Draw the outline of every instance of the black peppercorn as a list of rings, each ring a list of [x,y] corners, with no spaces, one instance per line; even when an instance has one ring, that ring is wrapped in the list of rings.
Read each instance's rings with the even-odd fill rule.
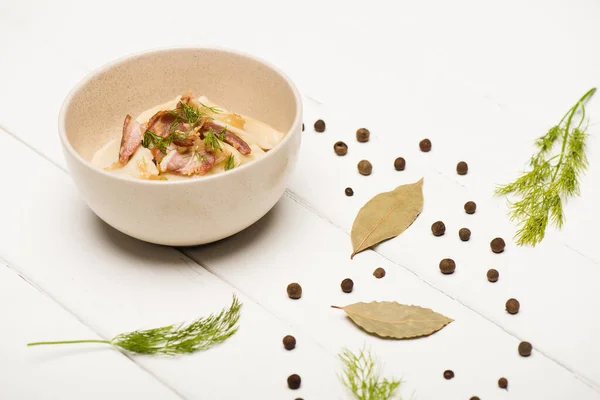
[[[431,227],[431,230],[434,236],[440,236],[444,235],[445,231],[445,224],[441,221],[436,221],[438,222],[434,222]]]
[[[490,244],[491,250],[495,253],[501,253],[504,251],[505,247],[505,243],[503,239],[498,237],[494,239],[493,239]]]
[[[443,377],[448,380],[454,378],[454,372],[451,370],[446,370],[445,372],[444,370]]]
[[[348,187],[345,190],[345,192],[346,196],[350,196],[349,197],[354,195],[354,192],[352,188]]]
[[[468,166],[466,162],[462,161],[460,161],[457,165],[456,170],[459,175],[466,175],[468,171]]]
[[[296,340],[294,336],[288,335],[283,338],[283,344],[285,349],[287,350],[291,350],[295,348],[296,344]]]
[[[444,274],[450,274],[454,273],[456,266],[454,260],[447,258],[441,261],[439,265],[440,271]]]
[[[302,124],[302,131],[306,130],[305,129],[305,126],[303,122]]]
[[[325,131],[326,126],[324,121],[320,119],[314,123],[314,127],[315,131],[321,133]]]
[[[353,288],[353,283],[352,279],[348,278],[345,278],[341,283],[341,288],[344,293],[348,293],[352,292]]]
[[[530,356],[532,351],[532,347],[531,343],[524,341],[519,344],[518,349],[519,354],[523,357],[528,357]]]
[[[359,173],[366,176],[371,174],[372,170],[372,164],[367,160],[361,160],[357,165]]]
[[[287,287],[287,291],[289,298],[294,299],[299,299],[302,295],[302,287],[297,283],[290,283]]]
[[[520,308],[520,304],[518,300],[513,298],[512,298],[508,300],[507,301],[505,305],[506,307],[506,311],[511,314],[516,314],[518,313]]]
[[[499,277],[499,273],[498,271],[494,269],[491,269],[487,271],[487,278],[489,282],[495,282],[497,281]]]
[[[295,390],[299,388],[301,384],[301,380],[300,376],[296,374],[291,374],[287,379],[288,387],[291,389]]]
[[[420,150],[423,152],[428,152],[431,150],[432,146],[432,144],[430,140],[428,139],[423,139],[419,144]]]
[[[508,385],[508,382],[506,378],[503,377],[498,380],[498,386],[502,389],[507,389]]]
[[[397,157],[394,162],[394,166],[395,170],[399,171],[403,171],[405,168],[406,162],[404,158],[402,157]]]
[[[471,231],[467,228],[461,228],[459,231],[459,237],[461,241],[467,241],[470,239],[471,235]]]
[[[356,131],[356,138],[358,142],[365,142],[369,141],[370,136],[370,132],[368,129],[364,128],[361,128]]]
[[[476,203],[472,201],[468,201],[464,206],[464,209],[467,214],[474,214],[476,210]]]
[[[335,143],[333,147],[335,152],[338,156],[342,156],[346,155],[348,150],[348,146],[343,142],[341,141],[339,141]]]
[[[386,274],[386,272],[384,268],[378,267],[378,268],[374,270],[373,275],[378,279],[379,279],[383,278]]]

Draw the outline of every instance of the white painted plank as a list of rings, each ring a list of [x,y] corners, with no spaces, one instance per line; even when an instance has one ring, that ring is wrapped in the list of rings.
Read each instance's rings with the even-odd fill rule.
[[[110,398],[177,399],[181,398],[146,372],[118,352],[100,345],[90,345],[86,348],[58,347],[25,347],[28,342],[51,337],[78,337],[90,339],[102,339],[49,298],[40,292],[0,261],[0,317],[2,321],[2,329],[0,333],[0,351],[2,355],[0,359],[0,398],[13,400],[24,399],[103,399]]]
[[[58,163],[64,166],[58,135],[58,113],[63,100],[74,85],[85,75],[85,71],[62,59],[59,54],[40,39],[43,31],[28,32],[15,28],[21,26],[19,19],[9,13],[0,17],[0,51],[2,55],[0,66],[0,109],[4,110],[0,119],[0,126],[12,133],[18,132],[21,140],[25,141],[37,150],[48,153]]]
[[[588,399],[600,398],[600,394],[580,381],[568,371],[538,353],[526,360],[516,354],[516,339],[412,275],[371,252],[353,265],[346,259],[349,248],[346,236],[289,199],[284,199],[274,211],[252,228],[217,245],[188,250],[239,289],[246,306],[241,322],[243,328],[228,343],[198,355],[174,359],[139,357],[134,359],[188,398],[234,398],[255,393],[270,399],[290,394],[281,382],[293,370],[306,377],[301,396],[317,398],[324,393],[341,396],[342,389],[337,381],[338,364],[333,356],[342,346],[356,348],[366,343],[384,359],[388,372],[407,378],[407,389],[426,399],[443,393],[463,397],[498,393],[494,383],[500,375],[509,375],[514,382],[511,391],[516,398],[524,398],[535,393],[558,399],[567,392]],[[103,225],[79,201],[65,174],[35,155],[19,178],[8,178],[7,187],[16,188],[3,196],[1,205],[20,204],[28,213],[8,215],[3,223],[12,233],[1,240],[0,254],[32,276],[51,295],[68,306],[105,337],[110,337],[118,332],[187,318],[214,310],[226,303],[233,289],[168,248],[149,245],[128,238]],[[391,299],[428,306],[453,318],[457,321],[433,337],[416,341],[395,342],[371,338],[355,328],[338,312],[328,307],[332,304],[371,299]],[[294,279],[304,284],[305,296],[296,303],[286,298],[285,285]],[[280,338],[291,330],[305,346],[287,354],[281,347]],[[32,154],[4,135],[1,145],[13,148],[6,162],[12,162]],[[350,274],[358,284],[354,295],[343,295],[338,288],[339,281]],[[448,383],[440,375],[445,368],[452,368],[465,377]],[[369,275],[376,264],[390,271],[385,280],[377,281]],[[543,384],[548,377],[563,382],[562,389],[550,388]],[[31,242],[40,244],[36,252],[26,251]],[[196,376],[210,376],[210,381],[196,382]],[[40,226],[53,226],[52,235],[48,235]],[[236,389],[229,385],[231,379],[240,384]],[[256,306],[248,299],[255,299],[264,309]],[[293,363],[289,361],[290,353],[296,357]],[[265,310],[275,314],[276,321]]]
[[[0,234],[0,255],[58,302],[64,305],[107,340],[118,333],[188,320],[214,312],[229,304],[233,292],[237,293],[244,305],[239,332],[222,345],[197,354],[176,358],[135,356],[133,360],[149,370],[188,399],[238,399],[244,396],[252,398],[283,398],[295,395],[287,388],[286,379],[290,373],[299,373],[307,383],[297,394],[315,399],[323,392],[336,396],[344,391],[335,375],[337,364],[335,354],[323,349],[299,324],[273,317],[250,297],[226,284],[172,248],[150,245],[122,235],[99,220],[81,201],[68,175],[5,134],[0,134],[0,146],[12,149],[4,160],[13,165],[21,160],[27,160],[19,174],[13,174],[2,183],[9,189],[0,196],[0,207],[6,209],[18,204],[20,211],[4,214]],[[35,335],[38,340],[71,340],[68,330],[40,330]],[[286,334],[292,334],[298,338],[298,349],[292,353],[284,350],[281,341]],[[64,350],[58,348],[55,353],[45,349],[45,357],[60,356]],[[78,339],[82,333],[74,330],[72,339]],[[90,351],[84,346],[78,350],[84,353]],[[54,367],[60,369],[61,363],[57,362]],[[314,368],[316,359],[320,368]]]
[[[305,132],[299,159],[299,172],[294,175],[290,188],[293,196],[345,231],[350,232],[353,220],[361,206],[375,194],[424,177],[424,210],[413,225],[399,237],[379,246],[378,252],[412,271],[422,278],[520,337],[528,338],[549,355],[600,386],[600,371],[590,365],[590,354],[600,357],[600,346],[594,333],[600,329],[600,320],[581,316],[593,315],[600,305],[596,284],[600,279],[600,265],[555,241],[558,236],[548,238],[535,249],[517,247],[511,240],[515,229],[506,216],[501,200],[491,198],[492,187],[486,176],[495,176],[494,169],[498,163],[485,164],[481,155],[473,173],[463,177],[442,175],[429,166],[429,160],[436,158],[449,159],[451,139],[441,139],[446,146],[434,146],[430,153],[420,153],[417,145],[419,137],[408,128],[406,135],[384,136],[388,131],[380,121],[373,121],[373,139],[367,144],[356,143],[351,126],[360,126],[359,118],[331,111],[324,107],[323,112],[332,123],[325,133]],[[457,272],[451,276],[443,276],[438,269],[439,260],[451,257],[458,263]],[[517,297],[522,302],[522,311],[516,318],[505,314],[504,303],[510,297]],[[502,236],[509,244],[505,254],[495,255],[490,251],[489,242],[496,236]],[[362,157],[371,160],[374,166],[372,176],[365,177],[358,174],[356,164]],[[587,218],[568,222],[586,232],[591,232],[588,225],[600,217],[598,213],[590,212]],[[429,228],[437,219],[445,222],[448,231],[444,237],[435,238]],[[348,156],[339,157],[334,154],[332,144],[341,138],[349,144]],[[489,268],[499,269],[501,277],[497,284],[489,284],[484,275]],[[393,162],[396,155],[406,156],[407,168],[402,172],[394,171]],[[466,227],[472,230],[472,240],[465,244],[458,239],[458,229]],[[469,200],[477,201],[478,211],[473,215],[464,214],[463,205]],[[349,198],[344,195],[345,186],[353,186],[355,195]],[[579,236],[579,242],[593,243],[594,235]],[[488,188],[487,197],[481,186]],[[315,113],[306,117],[318,118]],[[572,325],[582,329],[571,330]]]
[[[365,343],[381,356],[390,371],[403,377],[415,387],[418,398],[469,398],[475,394],[483,398],[500,398],[503,394],[497,386],[497,379],[504,375],[511,381],[510,396],[515,399],[538,398],[557,399],[570,398],[576,390],[584,399],[600,398],[599,393],[583,383],[572,373],[537,352],[530,358],[521,358],[517,352],[518,338],[531,339],[527,334],[513,336],[466,307],[449,295],[435,289],[417,276],[373,252],[368,252],[352,261],[348,257],[351,251],[348,237],[295,202],[285,196],[265,218],[238,235],[216,244],[185,250],[195,259],[207,265],[210,270],[250,295],[279,317],[303,326],[317,340],[330,350],[344,345],[355,349]],[[392,300],[429,307],[454,319],[453,323],[431,337],[404,341],[384,340],[369,336],[352,325],[339,310],[330,309],[329,305],[344,305],[359,301]],[[285,285],[295,281],[303,286],[303,298],[295,302],[286,298]],[[532,321],[529,302],[524,301],[524,313],[513,317],[517,326],[524,325],[526,320]],[[348,276],[355,281],[355,289],[350,295],[340,292],[340,282]],[[453,369],[459,378],[449,382],[441,378],[444,369]],[[581,362],[577,365],[591,373],[594,369],[594,357]],[[379,281],[371,275],[375,267],[384,267],[388,273]],[[537,347],[539,338],[536,334],[532,344]],[[561,382],[561,386],[548,385],[548,382]],[[489,284],[480,278],[481,285]]]
[[[442,86],[438,88],[440,92],[446,94],[446,96],[442,96],[442,98],[445,102],[441,101],[436,103],[436,106],[432,107],[429,115],[426,114],[425,117],[428,117],[436,121],[434,118],[440,119],[441,124],[431,124],[425,129],[421,128],[424,134],[428,135],[432,132],[444,132],[445,134],[441,134],[434,140],[434,144],[445,144],[444,139],[459,138],[477,138],[477,134],[480,126],[485,126],[486,121],[491,125],[495,125],[503,122],[506,114],[501,114],[499,115],[493,112],[491,112],[484,114],[485,117],[476,118],[477,123],[473,123],[474,127],[468,126],[467,131],[469,135],[464,136],[460,136],[461,130],[461,119],[457,118],[461,116],[460,111],[465,109],[472,110],[471,106],[471,102],[467,102],[469,106],[465,106],[464,97],[459,97],[459,99],[450,99],[448,102],[444,99],[449,96],[447,95],[452,93],[447,86],[442,85]],[[435,158],[432,157],[428,158],[422,158],[422,162],[419,167],[420,170],[421,166],[424,168],[431,163],[437,168],[436,162],[436,160],[443,160],[444,163],[443,168],[439,168],[437,169],[441,171],[445,173],[449,169],[451,173],[455,161],[451,159],[454,154],[459,155],[457,145],[453,146],[449,145],[445,153],[437,153]],[[485,183],[473,178],[478,176],[479,171],[484,171],[484,169],[479,167],[478,163],[485,160],[486,152],[481,152],[481,158],[474,158],[472,153],[465,154],[465,156],[471,156],[469,160],[472,167],[472,171],[469,175],[470,182],[475,182],[477,185],[471,185],[467,184],[473,193],[477,193],[476,190],[481,187],[487,184],[491,184],[494,182]],[[303,173],[305,171],[301,166],[300,171],[304,171],[300,174],[296,174],[297,177],[301,176],[303,180],[304,179],[308,181],[314,185],[311,187],[311,192],[317,192],[317,194],[320,194],[318,190],[315,190],[314,186],[315,178],[317,183],[319,178],[320,179],[331,186],[333,185],[330,183],[336,180],[330,179],[326,174],[324,178],[323,175],[307,174]],[[587,220],[595,218],[599,215],[594,212],[590,212],[593,205],[590,201],[589,203],[583,202],[582,207],[577,207],[577,210],[583,210],[587,211],[578,215],[584,216]],[[338,203],[329,204],[321,202],[315,202],[314,204],[325,205],[329,207],[335,206],[336,210],[341,216],[346,216],[351,220],[355,213],[347,213],[345,207],[339,207]],[[347,87],[347,81],[341,80],[346,76],[342,75],[339,76],[331,74],[328,78],[334,78],[332,84],[327,86],[334,89],[336,88],[335,83],[338,82],[341,89],[342,88]],[[519,131],[519,135],[512,136],[508,136],[505,132],[511,132],[510,129],[494,129],[493,132],[497,132],[504,137],[510,138],[513,143],[517,143],[515,140],[520,140],[522,131]],[[412,90],[406,90],[402,102],[403,106],[407,103],[411,96],[413,96],[416,91],[417,90],[413,90],[411,86],[406,88]],[[343,14],[341,18],[346,18],[345,21],[350,26],[352,22],[352,18],[357,18],[353,15],[349,15],[353,13],[349,12],[348,11],[348,15]],[[503,173],[507,171],[502,166],[507,164],[503,164],[489,163],[493,166],[498,166],[498,168],[494,168],[494,171],[502,172]],[[358,83],[361,93],[373,93],[371,92],[365,91],[369,85],[367,85],[361,81]],[[444,118],[453,116],[451,115],[457,115],[456,119],[451,119],[452,124],[443,124]],[[407,142],[413,147],[410,148],[416,150],[414,143],[414,139],[411,135],[410,137],[406,137]],[[592,240],[583,240],[583,243],[588,245],[587,246],[590,250],[594,249]],[[359,200],[361,195],[357,194],[353,199],[355,202],[355,207],[358,207],[359,207],[361,203]],[[413,109],[406,109],[403,107],[397,107],[396,110],[399,108],[405,110],[404,115],[413,115],[412,113]],[[379,69],[377,73],[371,73],[372,76],[377,77],[386,77],[386,75],[380,71]],[[304,146],[313,154],[318,154],[317,147],[308,147]],[[428,103],[424,101],[421,103],[417,103],[420,108],[427,110]],[[339,189],[335,193],[336,197],[338,194],[342,196],[341,194],[345,186],[342,182]],[[379,125],[383,128],[388,127],[394,123],[386,119],[385,124]],[[327,149],[331,154],[331,146],[334,141],[338,139],[335,138],[331,138],[331,143],[328,144]],[[364,181],[365,189],[372,185],[372,180]],[[576,282],[569,282],[565,289],[573,288]],[[382,139],[385,138],[382,142],[388,143],[388,139],[389,137],[382,133]],[[572,262],[570,257],[567,253],[564,258],[566,262]],[[511,126],[508,122],[504,122],[503,128],[511,128]],[[354,129],[348,129],[346,133],[344,130],[345,135],[349,134],[351,136]],[[384,64],[389,65],[385,61],[378,58],[378,64]],[[523,142],[519,141],[518,143],[525,143],[525,139],[530,142],[530,138],[526,137],[523,137]],[[417,157],[422,156],[417,151],[413,152],[417,154],[412,154],[412,156]],[[303,196],[307,196],[307,192],[303,191],[297,191]],[[448,47],[448,53],[452,52],[455,48],[451,46]],[[522,145],[516,146],[514,147],[518,147],[518,151],[526,148]],[[390,166],[393,158],[386,157],[386,162],[390,162]],[[577,64],[589,64],[589,59]],[[372,81],[376,84],[370,85],[376,87],[381,87],[376,81]],[[484,177],[491,171],[487,170],[485,174],[483,173],[479,176]],[[388,89],[388,93],[394,93],[394,90],[389,88],[394,86],[390,86]],[[485,135],[484,138],[493,138],[495,135]],[[466,56],[464,59],[464,63],[468,63],[470,60]],[[571,224],[574,221],[571,219],[568,226],[569,228],[575,225]],[[414,165],[415,161],[409,160],[409,166]],[[335,218],[330,216],[329,212],[323,212],[330,218],[335,219]],[[411,40],[419,37],[419,35],[412,35]],[[482,112],[480,108],[476,106],[475,110],[478,112]],[[455,140],[455,143],[464,143],[464,141],[460,140]],[[332,120],[328,120],[328,122],[335,121],[339,121],[339,119],[335,118]],[[447,125],[451,125],[451,127],[444,131],[444,129]],[[363,40],[367,41],[372,40],[371,38],[367,37]],[[523,120],[517,120],[517,122],[522,123],[527,123]],[[428,78],[431,77],[426,74],[421,78]],[[514,156],[514,160],[518,158],[518,162],[521,162],[519,157]],[[509,164],[511,167],[510,171],[514,171],[513,165]],[[327,61],[322,63],[326,65],[330,65]],[[589,268],[589,264],[586,264],[588,267],[584,267],[583,270]],[[409,129],[405,129],[408,127],[405,127],[404,131],[412,131]],[[348,71],[355,72],[351,67]],[[588,204],[589,209],[585,209],[586,204]],[[510,143],[510,141],[506,139],[505,143]],[[390,152],[390,156],[394,156],[393,152]],[[456,61],[456,58],[452,58],[451,61]],[[342,90],[339,90],[340,93],[346,93]],[[443,114],[444,108],[446,105],[446,110]],[[525,159],[529,153],[525,153]],[[581,356],[582,352],[578,352],[579,356]],[[395,65],[391,64],[391,67],[396,67]],[[352,61],[355,59],[345,60],[348,61]],[[347,199],[343,198],[340,200],[343,201]],[[348,63],[348,65],[352,66],[352,63]],[[427,99],[424,95],[422,99]],[[384,128],[379,131],[384,132]],[[515,155],[511,151],[511,156]],[[341,176],[338,173],[336,176],[337,177]],[[591,253],[586,251],[586,254],[591,254]],[[418,169],[417,171],[414,171],[416,176]],[[448,18],[448,20],[452,20],[452,18]],[[481,35],[479,36],[485,37],[485,35]],[[381,53],[377,54],[377,55],[381,56]],[[343,105],[343,101],[339,103]],[[433,151],[430,155],[434,155]],[[574,276],[571,280],[575,280]],[[591,234],[586,236],[591,237]],[[513,157],[511,157],[511,162],[513,159]],[[361,181],[358,185],[363,183]],[[424,225],[427,227],[428,223]],[[346,116],[342,119],[345,120]],[[331,198],[337,198],[335,197],[328,197]],[[578,229],[574,232],[577,233]],[[457,9],[461,9],[458,6]],[[450,34],[449,37],[453,37]],[[394,68],[390,68],[391,71]],[[387,72],[387,69],[383,72]],[[551,75],[551,72],[547,73]],[[380,97],[372,96],[376,98]],[[381,98],[385,98],[383,95]],[[549,98],[546,95],[545,98]],[[308,122],[306,126],[309,126]],[[375,131],[378,129],[374,129],[374,133]],[[435,147],[437,149],[441,147]],[[365,193],[363,190],[361,193]],[[484,203],[480,203],[480,207],[481,205]],[[592,226],[591,224],[586,226]],[[340,54],[338,53],[336,57]],[[348,74],[351,76],[353,74]],[[394,147],[388,146],[390,148]],[[390,242],[390,247],[392,244]],[[484,271],[486,269],[481,269]],[[543,105],[546,106],[546,103]],[[507,148],[510,150],[510,147]],[[328,169],[329,167],[324,168]],[[417,114],[420,116],[421,114]],[[490,120],[492,121],[490,124]],[[258,52],[258,45],[257,50]],[[407,173],[408,176],[408,170]],[[429,177],[428,180],[429,183]]]
[[[156,19],[157,11],[164,7],[164,2],[152,0],[142,2],[134,1],[108,0],[102,3],[88,3],[71,0],[59,0],[51,4],[41,0],[29,0],[14,6],[12,11],[14,15],[7,15],[6,20],[19,20],[12,28],[13,32],[36,38],[33,49],[46,45],[53,47],[69,62],[89,70],[95,69],[108,62],[131,53],[164,46],[209,45],[234,48],[265,57],[286,71],[298,84],[302,91],[310,90],[315,86],[313,77],[321,75],[319,64],[315,63],[310,53],[315,47],[319,47],[320,32],[316,30],[307,30],[304,25],[311,17],[311,9],[302,3],[283,4],[274,0],[225,3],[196,0],[180,0],[177,7],[191,17],[189,21],[174,21],[166,28],[143,29],[137,24],[131,24],[132,17],[139,21],[152,21]],[[291,51],[281,52],[282,47]],[[0,31],[8,29],[0,27]],[[43,37],[38,36],[43,31]]]
[[[560,91],[560,96],[540,96],[539,101],[548,112],[542,121],[539,113],[531,114],[531,103],[526,108],[519,106],[517,93],[509,100],[485,100],[480,89],[452,79],[459,69],[443,68],[428,57],[439,47],[439,30],[419,35],[408,35],[429,10],[430,6],[416,4],[403,8],[399,16],[403,23],[384,23],[392,14],[383,15],[382,23],[368,27],[357,23],[357,18],[368,19],[373,9],[362,10],[351,4],[341,13],[329,4],[320,9],[321,19],[336,15],[329,23],[330,31],[302,29],[300,25],[286,30],[280,26],[282,9],[269,1],[244,5],[229,23],[237,29],[213,29],[214,20],[205,21],[201,30],[193,24],[184,24],[175,37],[154,31],[96,29],[94,25],[116,17],[115,27],[137,10],[142,18],[155,9],[151,4],[141,7],[135,2],[119,2],[123,10],[116,14],[105,3],[92,11],[88,5],[66,1],[51,3],[33,1],[12,7],[2,17],[3,43],[7,62],[2,64],[0,106],[14,111],[3,115],[0,121],[8,130],[21,132],[18,137],[50,155],[58,163],[64,163],[55,133],[56,113],[65,94],[84,72],[129,52],[159,45],[205,43],[220,43],[244,49],[271,58],[304,84],[308,81],[319,82],[318,87],[307,85],[307,92],[329,100],[331,109],[348,111],[360,103],[361,112],[343,135],[351,136],[357,124],[370,126],[390,149],[392,140],[400,153],[420,157],[414,141],[423,136],[430,136],[434,142],[434,151],[426,164],[456,180],[454,169],[457,160],[466,159],[471,166],[470,174],[459,181],[489,197],[494,185],[511,179],[522,167],[532,151],[531,142],[568,107],[568,92]],[[591,200],[566,209],[571,214],[566,233],[557,237],[596,261],[600,260],[592,240],[578,240],[578,233],[600,223],[600,215],[592,209],[598,194],[589,183],[583,187],[583,194]],[[470,15],[482,15],[481,21],[470,22],[480,27],[490,23],[491,10],[512,14],[537,12],[536,4],[525,5],[511,1],[498,10],[491,5],[473,7],[471,2],[464,0],[445,11],[457,13],[459,18],[473,19]],[[446,29],[452,19],[435,15],[436,27],[446,31],[442,55],[461,54],[450,61],[473,65],[472,59],[482,57],[456,48],[470,43],[456,39],[470,30],[468,22],[454,23],[456,30]],[[546,64],[543,70],[558,76],[557,68],[567,67],[596,71],[593,52],[579,52],[578,57],[589,57],[582,63]],[[539,19],[544,31],[553,28],[548,38],[540,36],[546,50],[556,37],[556,26],[546,24],[562,9],[554,2]],[[27,103],[33,91],[42,99],[44,106],[36,124],[24,124],[31,109],[14,105]],[[566,40],[588,37],[595,24],[581,24]],[[591,182],[598,173],[594,158],[596,143],[592,138],[589,152],[592,163],[586,182]],[[497,30],[486,28],[481,31],[477,40],[498,42]],[[572,72],[559,84],[573,87],[572,97],[579,96],[574,80],[583,75]],[[512,32],[504,39],[515,52],[524,52],[515,41],[521,32]],[[260,13],[256,20],[248,21],[243,7],[270,11]],[[566,7],[568,13],[578,13],[586,7],[596,7],[585,1],[577,1],[577,7]],[[391,52],[380,38],[397,37],[399,41]],[[304,14],[310,7],[302,7],[292,15],[301,20],[312,16]],[[202,2],[194,1],[188,4],[190,11],[203,6]],[[296,51],[275,51],[285,43]],[[349,86],[359,97],[344,95]],[[489,72],[490,77],[517,76]],[[343,31],[348,34],[341,38],[331,31]],[[271,33],[274,29],[285,33],[274,37]],[[312,59],[327,60],[321,63],[305,62]],[[236,35],[237,30],[248,31],[247,35]],[[85,18],[91,11],[96,15],[94,19]],[[363,49],[359,58],[355,52],[356,47]],[[320,96],[321,88],[332,95]],[[311,66],[317,66],[323,72],[317,73]],[[402,55],[411,54],[409,63]],[[563,102],[554,107],[552,101]],[[329,51],[335,43],[336,52]],[[323,39],[316,42],[315,34]],[[478,149],[465,144],[476,144]],[[576,43],[583,46],[586,40]]]

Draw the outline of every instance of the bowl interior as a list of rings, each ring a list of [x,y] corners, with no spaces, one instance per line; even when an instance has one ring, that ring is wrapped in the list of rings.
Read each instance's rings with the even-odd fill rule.
[[[271,66],[249,56],[230,51],[206,48],[177,48],[147,52],[120,60],[95,72],[74,90],[64,109],[64,126],[66,138],[77,153],[86,160],[90,161],[96,151],[110,140],[121,136],[122,126],[125,115],[129,114],[134,117],[146,109],[165,102],[189,90],[197,97],[203,95],[226,108],[261,120],[283,132],[289,132],[296,116],[297,108],[295,92],[287,79]]]

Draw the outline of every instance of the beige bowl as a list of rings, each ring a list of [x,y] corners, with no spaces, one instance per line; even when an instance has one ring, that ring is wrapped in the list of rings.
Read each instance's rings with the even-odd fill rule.
[[[86,203],[104,221],[121,232],[139,239],[157,244],[182,246],[209,243],[237,233],[255,222],[270,210],[281,197],[296,161],[301,135],[302,107],[300,95],[292,82],[277,68],[252,56],[222,49],[194,47],[161,49],[128,56],[99,69],[80,82],[66,98],[59,115],[59,133],[69,170]],[[224,173],[182,181],[151,181],[122,178],[93,166],[90,161],[95,152],[109,140],[120,136],[124,115],[135,115],[155,105],[160,104],[188,90],[208,98],[225,107],[261,120],[286,134],[285,138],[262,158]]]

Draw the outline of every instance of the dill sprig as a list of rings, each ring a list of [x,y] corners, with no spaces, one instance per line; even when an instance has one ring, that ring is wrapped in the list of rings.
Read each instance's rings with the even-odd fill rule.
[[[230,154],[227,160],[225,166],[225,171],[233,169],[235,166],[235,159],[233,155],[234,154]]]
[[[149,130],[146,130],[142,142],[142,146],[150,149],[156,147],[162,152],[160,153],[166,154],[167,149],[174,139],[179,136],[174,134],[164,137],[162,137]]]
[[[387,400],[395,397],[395,393],[402,381],[398,379],[387,380],[387,378],[381,379],[375,365],[375,361],[369,351],[363,348],[357,355],[345,348],[339,356],[344,366],[343,374],[341,378],[344,384],[353,394],[356,399],[361,400]]]
[[[28,346],[59,344],[90,343],[104,343],[119,347],[130,352],[140,354],[155,354],[176,355],[190,353],[207,349],[216,344],[221,343],[237,332],[238,328],[237,323],[239,319],[242,305],[234,294],[232,303],[229,308],[223,310],[218,314],[212,314],[207,317],[198,319],[188,324],[179,324],[150,329],[134,331],[117,335],[111,340],[78,340],[47,342],[39,342],[29,343]]]
[[[180,101],[181,109],[181,113],[180,117],[184,120],[192,125],[192,127],[198,124],[200,120],[205,115],[199,109],[191,105],[181,102]]]
[[[515,236],[518,245],[529,245],[534,246],[543,240],[546,228],[549,223],[561,229],[565,220],[563,208],[563,203],[570,197],[579,195],[580,183],[580,177],[587,168],[588,162],[585,152],[586,148],[587,124],[585,113],[585,103],[595,92],[597,88],[592,88],[566,113],[558,124],[550,129],[547,133],[536,140],[535,144],[539,151],[530,158],[529,165],[530,169],[512,183],[497,187],[496,195],[514,195],[520,197],[519,201],[511,202],[509,215],[512,220],[517,221],[520,227]],[[555,144],[560,138],[562,142],[560,153],[553,154],[552,150]],[[575,121],[576,116],[580,117],[579,122]]]
[[[207,109],[211,112],[217,114],[219,114],[223,112],[223,111],[216,107],[212,106],[208,106],[204,104],[201,102],[198,103],[204,108]]]
[[[219,133],[214,132],[211,126],[211,128],[203,134],[205,135],[204,142],[205,146],[209,149],[217,150],[222,151],[222,147],[219,141],[224,141],[224,134],[226,131],[226,127]]]

